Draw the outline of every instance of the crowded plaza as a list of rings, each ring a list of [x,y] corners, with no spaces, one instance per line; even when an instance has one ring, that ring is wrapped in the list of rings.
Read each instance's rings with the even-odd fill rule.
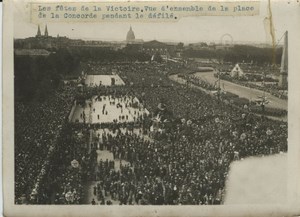
[[[225,185],[232,161],[240,161],[251,156],[264,156],[287,152],[287,122],[270,119],[262,114],[253,113],[248,105],[237,106],[197,88],[171,80],[170,75],[186,71],[185,65],[174,62],[117,62],[103,63],[95,61],[81,62],[82,75],[76,83],[61,84],[52,96],[37,106],[20,102],[15,105],[15,204],[80,204],[103,205],[210,205],[223,204],[226,191]],[[208,85],[203,81],[197,80],[195,84],[207,89],[215,90],[214,86]],[[96,85],[86,78],[92,76],[98,80]],[[182,78],[194,78],[189,75]]]

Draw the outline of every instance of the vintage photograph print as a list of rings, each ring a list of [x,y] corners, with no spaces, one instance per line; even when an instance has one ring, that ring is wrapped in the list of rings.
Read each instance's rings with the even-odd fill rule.
[[[292,6],[280,7],[277,2],[267,1],[249,3],[221,4],[215,1],[211,7],[208,2],[165,2],[139,3],[131,2],[115,3],[13,1],[13,99],[14,133],[13,155],[14,189],[14,205],[62,205],[119,206],[158,205],[168,207],[172,205],[281,205],[289,201],[288,196],[288,124],[288,103],[291,95],[289,85],[289,64],[290,34],[287,14]]]

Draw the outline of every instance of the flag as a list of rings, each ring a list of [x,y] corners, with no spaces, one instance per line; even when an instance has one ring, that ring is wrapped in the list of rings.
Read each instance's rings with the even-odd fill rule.
[[[154,59],[154,55],[152,55],[151,60],[152,62]]]
[[[214,86],[219,88],[218,85],[217,85],[220,80],[220,77],[218,75],[218,79],[215,81]]]

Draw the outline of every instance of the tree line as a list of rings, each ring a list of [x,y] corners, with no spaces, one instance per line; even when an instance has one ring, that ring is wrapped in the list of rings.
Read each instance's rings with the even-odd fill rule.
[[[114,50],[106,48],[92,47],[72,47],[74,48],[56,49],[50,49],[50,56],[20,56],[15,54],[14,59],[14,74],[15,78],[14,82],[15,100],[18,100],[26,102],[37,100],[42,101],[50,94],[57,89],[63,78],[68,78],[77,77],[81,73],[80,64],[81,61],[94,60],[106,62],[119,61],[148,61],[152,58],[148,54],[142,53],[134,49],[129,49],[128,47],[118,50]]]
[[[112,49],[109,47],[76,47],[70,48],[71,53],[74,54],[84,61],[89,60],[96,60],[105,62],[120,61],[120,62],[125,61],[149,61],[151,57],[147,54],[142,52],[139,52],[138,49],[133,49],[133,48],[129,46],[125,47],[126,48],[116,50]]]
[[[72,54],[67,50],[62,49],[52,53],[48,56],[19,56],[15,54],[14,59],[14,86],[15,100],[18,100],[26,102],[37,100],[42,101],[56,89],[59,85],[62,79],[66,76],[74,72],[78,67],[80,63],[79,58]]]
[[[212,58],[234,63],[243,62],[252,62],[259,65],[267,64],[280,64],[281,61],[282,49],[281,47],[276,49],[270,48],[262,48],[246,45],[236,45],[232,47],[225,49],[211,49],[205,48],[198,50],[192,49],[194,48],[189,48],[183,51],[183,56],[187,58],[205,58],[212,59]],[[274,63],[272,59],[273,55],[273,52],[275,52],[275,63]]]

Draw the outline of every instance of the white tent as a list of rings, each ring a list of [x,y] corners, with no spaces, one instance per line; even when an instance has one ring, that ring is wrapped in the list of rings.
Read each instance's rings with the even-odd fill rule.
[[[243,70],[240,68],[239,64],[236,64],[230,73],[230,76],[233,77],[242,77],[244,74]]]

